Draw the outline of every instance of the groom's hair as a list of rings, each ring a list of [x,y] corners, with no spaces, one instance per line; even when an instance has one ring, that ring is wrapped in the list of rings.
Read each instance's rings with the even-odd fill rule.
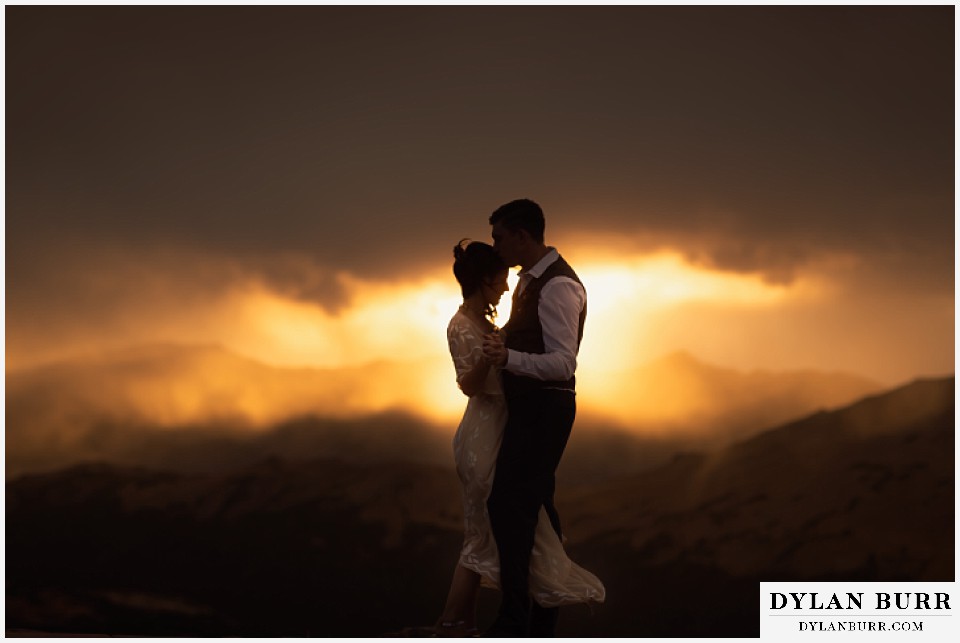
[[[505,227],[513,231],[526,230],[536,242],[543,243],[544,239],[545,221],[542,210],[537,203],[529,199],[518,199],[501,206],[493,212],[489,219],[490,226],[500,222]]]

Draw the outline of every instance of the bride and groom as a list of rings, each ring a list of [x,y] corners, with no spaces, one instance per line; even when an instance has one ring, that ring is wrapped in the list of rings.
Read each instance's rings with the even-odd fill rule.
[[[448,324],[447,335],[458,384],[469,400],[454,439],[454,454],[463,493],[465,528],[464,541],[443,612],[434,630],[438,636],[475,636],[478,587],[500,588],[502,596],[498,618],[484,636],[553,637],[560,605],[604,601],[606,589],[594,575],[571,561],[563,550],[560,521],[554,504],[555,474],[575,418],[575,367],[586,314],[586,292],[575,272],[554,249],[544,244],[545,221],[540,206],[524,198],[501,206],[490,216],[493,244],[461,242],[454,250],[454,274],[461,287],[464,302]],[[492,322],[496,307],[506,289],[509,266],[521,266],[510,317],[501,332]]]

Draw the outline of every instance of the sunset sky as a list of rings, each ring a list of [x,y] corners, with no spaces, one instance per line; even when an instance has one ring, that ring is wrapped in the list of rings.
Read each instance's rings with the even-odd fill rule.
[[[6,7],[6,365],[8,372],[146,343],[215,344],[268,365],[342,369],[396,367],[383,406],[410,399],[444,417],[460,411],[444,330],[460,299],[451,271],[452,248],[462,237],[489,240],[488,214],[505,201],[528,196],[544,206],[548,239],[577,269],[587,287],[590,306],[580,365],[584,402],[602,406],[605,380],[681,349],[706,362],[745,371],[810,369],[856,373],[889,386],[954,371],[954,7],[779,7]]]

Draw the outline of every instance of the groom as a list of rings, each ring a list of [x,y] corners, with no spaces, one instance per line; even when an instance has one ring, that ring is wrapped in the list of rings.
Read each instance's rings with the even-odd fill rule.
[[[501,206],[490,217],[494,247],[507,266],[520,266],[519,283],[514,293],[511,316],[504,328],[504,337],[493,335],[485,337],[484,353],[489,362],[501,367],[508,414],[488,505],[491,525],[499,551],[502,596],[499,616],[487,636],[553,637],[559,608],[541,608],[529,595],[529,568],[540,507],[545,506],[555,532],[560,535],[560,522],[553,504],[555,473],[571,431],[576,411],[574,374],[586,315],[586,292],[577,275],[555,249],[544,244],[545,221],[541,208],[532,200],[520,199]]]

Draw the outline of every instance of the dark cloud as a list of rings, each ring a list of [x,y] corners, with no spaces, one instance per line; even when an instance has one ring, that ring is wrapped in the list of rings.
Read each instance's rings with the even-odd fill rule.
[[[8,269],[28,276],[31,262],[55,241],[134,248],[185,246],[242,259],[291,253],[324,270],[383,276],[415,272],[449,260],[449,247],[460,237],[486,235],[486,214],[506,200],[525,195],[543,201],[554,231],[596,230],[666,238],[712,266],[764,273],[773,281],[787,281],[814,256],[839,252],[875,258],[895,256],[913,272],[952,288],[953,176],[953,21],[947,7],[20,7],[7,9],[7,217]],[[273,265],[262,272],[304,296],[324,298],[327,287],[302,276],[295,267]]]

